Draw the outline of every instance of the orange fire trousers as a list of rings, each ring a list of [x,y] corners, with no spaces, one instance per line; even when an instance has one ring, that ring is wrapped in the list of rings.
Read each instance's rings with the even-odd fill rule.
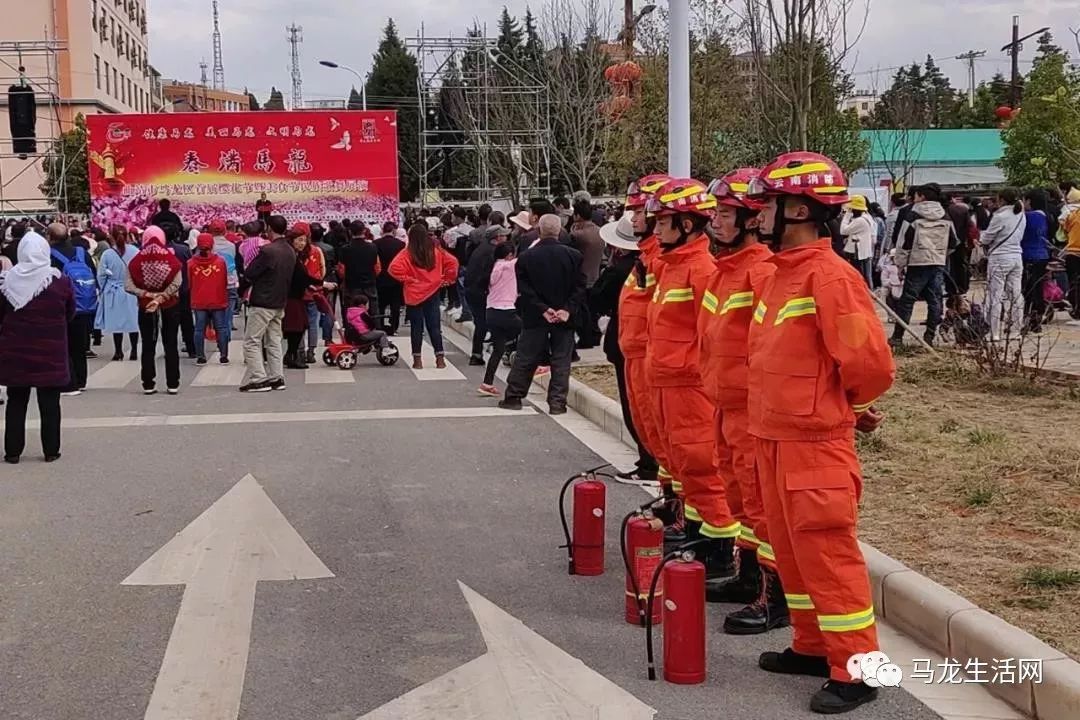
[[[724,409],[717,408],[715,417],[717,469],[724,483],[727,504],[733,515],[742,525],[737,543],[737,547],[757,551],[759,562],[775,569],[775,556],[769,543],[761,492],[755,468],[755,440],[748,432],[748,414],[746,408]]]
[[[714,418],[714,406],[701,386],[652,387],[652,397],[657,423],[675,481],[682,483],[685,500],[685,515],[687,520],[701,523],[701,536],[713,538],[739,538],[741,524],[733,515],[727,503],[724,482],[717,471],[714,438],[707,430]]]
[[[625,358],[625,370],[627,391],[631,410],[631,417],[643,445],[657,461],[659,465],[658,480],[666,487],[672,485],[671,464],[660,434],[647,380],[646,369],[647,365],[645,357],[639,358]],[[681,493],[681,487],[677,485],[673,488]]]
[[[799,653],[827,657],[832,680],[852,682],[846,668],[849,657],[879,650],[868,571],[856,537],[857,505],[861,490],[861,471],[851,438],[817,442],[756,440],[756,459],[767,521],[793,628],[792,650]]]

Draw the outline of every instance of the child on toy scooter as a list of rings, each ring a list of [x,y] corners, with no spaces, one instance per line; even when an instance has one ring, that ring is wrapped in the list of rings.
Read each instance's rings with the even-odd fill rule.
[[[346,339],[350,342],[372,344],[383,350],[388,347],[387,333],[376,328],[376,323],[370,315],[368,309],[368,299],[366,295],[359,293],[348,293],[344,299],[347,305],[346,314]]]

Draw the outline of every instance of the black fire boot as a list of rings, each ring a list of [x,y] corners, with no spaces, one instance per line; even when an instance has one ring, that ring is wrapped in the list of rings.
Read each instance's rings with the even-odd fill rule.
[[[761,634],[775,628],[789,626],[790,618],[779,576],[775,570],[767,567],[761,567],[761,589],[759,597],[745,608],[730,614],[725,618],[723,630],[726,634],[739,635]]]
[[[697,554],[704,564],[706,569],[706,589],[713,582],[733,578],[735,574],[734,538],[708,538],[709,542],[703,547],[698,547]]]
[[[706,584],[706,601],[713,603],[751,603],[762,594],[762,576],[755,549],[739,548],[737,552],[736,561],[737,571],[735,575],[728,579],[711,582]]]
[[[805,655],[794,652],[790,647],[780,653],[774,652],[763,652],[759,657],[759,667],[769,672],[781,674],[796,675],[803,675],[816,677],[829,678],[830,670],[826,657]]]
[[[812,697],[810,706],[812,711],[821,714],[837,714],[849,712],[863,704],[876,700],[878,696],[878,689],[867,686],[862,682],[848,683],[830,680]]]

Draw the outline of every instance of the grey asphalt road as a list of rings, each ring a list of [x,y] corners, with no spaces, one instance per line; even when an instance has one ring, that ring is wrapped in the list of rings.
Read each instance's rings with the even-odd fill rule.
[[[689,687],[646,680],[643,631],[622,621],[623,584],[614,519],[643,499],[639,489],[613,485],[609,492],[607,573],[597,578],[568,577],[556,507],[556,493],[566,476],[603,461],[546,415],[511,414],[488,417],[70,429],[64,435],[63,458],[54,465],[41,464],[34,439],[22,465],[0,467],[0,713],[5,720],[136,720],[143,718],[185,588],[180,586],[121,586],[121,580],[250,472],[335,578],[259,583],[240,716],[243,720],[353,720],[485,653],[485,643],[457,583],[463,582],[561,648],[658,710],[664,720],[728,718],[778,720],[815,717],[805,708],[819,680],[770,676],[756,669],[756,654],[788,644],[786,631],[759,638],[730,638],[717,633],[725,607],[710,610],[709,682]],[[246,397],[227,387],[187,387],[179,397],[142,397],[137,384],[63,401],[66,418],[330,410],[485,407],[495,402],[473,394],[481,374],[457,351],[449,355],[468,380],[419,382],[404,365],[388,369],[364,363],[349,385],[308,385],[295,373],[286,392]],[[900,689],[885,690],[880,701],[848,716],[857,720],[928,720],[937,716]]]

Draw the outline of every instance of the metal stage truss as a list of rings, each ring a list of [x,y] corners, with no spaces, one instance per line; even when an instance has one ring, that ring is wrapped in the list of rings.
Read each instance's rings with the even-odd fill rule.
[[[64,157],[58,140],[62,131],[60,124],[62,115],[59,83],[58,54],[67,47],[64,42],[50,40],[0,41],[0,86],[3,90],[0,103],[4,108],[2,123],[7,124],[7,87],[22,84],[34,89],[36,103],[36,127],[37,153],[17,154],[6,127],[0,134],[0,216],[27,215],[54,211],[66,206],[66,168],[73,162],[86,162],[84,149],[74,158]],[[46,177],[46,163],[59,170],[60,181],[50,194],[37,188]]]
[[[532,195],[548,196],[550,187],[550,105],[546,83],[515,60],[499,51],[496,39],[486,37],[486,29],[477,28],[464,37],[428,37],[422,27],[417,37],[406,42],[418,60],[419,179],[421,204],[453,203],[472,204],[503,199],[516,206]]]

